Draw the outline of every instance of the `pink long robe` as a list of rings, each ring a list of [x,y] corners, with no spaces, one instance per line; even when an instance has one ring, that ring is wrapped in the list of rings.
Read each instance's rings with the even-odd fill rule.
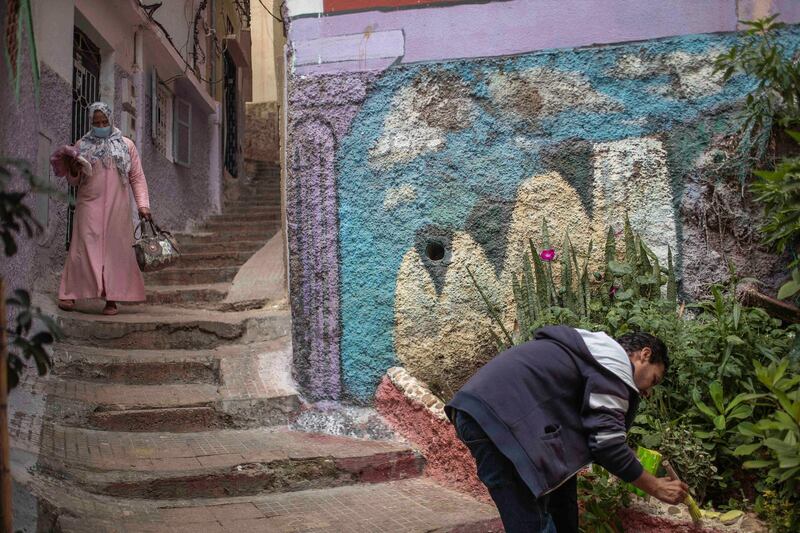
[[[75,213],[73,234],[61,281],[58,298],[68,300],[94,298],[101,298],[111,301],[130,302],[145,301],[145,292],[143,278],[138,266],[132,246],[134,241],[128,181],[138,208],[149,208],[148,190],[138,153],[134,144],[130,139],[124,138],[130,152],[131,164],[128,180],[123,182],[115,165],[110,160],[105,166],[99,161],[93,162],[92,177],[66,175],[71,185],[79,185]]]

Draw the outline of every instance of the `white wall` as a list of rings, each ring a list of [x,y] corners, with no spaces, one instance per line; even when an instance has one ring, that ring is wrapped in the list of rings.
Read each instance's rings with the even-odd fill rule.
[[[45,63],[61,77],[71,83],[72,79],[72,48],[74,17],[74,2],[70,0],[60,0],[55,2],[51,0],[32,0],[34,30],[39,61]]]
[[[201,0],[163,0],[162,5],[154,13],[154,17],[167,31],[183,58],[190,64],[192,63],[193,39],[193,30],[194,18]],[[205,51],[207,41],[201,21],[197,25],[200,48]],[[210,8],[210,1],[202,15],[206,21]]]
[[[257,0],[251,0],[252,72],[252,102],[274,102],[278,101],[274,53],[274,20]],[[275,11],[271,6],[275,4],[270,0],[261,0],[279,17],[279,11]]]

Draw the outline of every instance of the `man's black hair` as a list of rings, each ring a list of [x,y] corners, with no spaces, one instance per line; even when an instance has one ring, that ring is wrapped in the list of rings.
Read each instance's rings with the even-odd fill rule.
[[[651,349],[650,363],[654,364],[663,364],[665,369],[665,374],[668,370],[670,364],[667,347],[658,337],[644,332],[634,332],[623,335],[616,340],[629,355],[647,347]]]

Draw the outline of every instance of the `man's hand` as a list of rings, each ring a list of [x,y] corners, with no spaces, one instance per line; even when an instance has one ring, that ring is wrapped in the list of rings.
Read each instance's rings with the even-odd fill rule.
[[[680,480],[671,480],[668,478],[657,478],[658,484],[656,491],[652,495],[662,501],[671,504],[679,504],[684,502],[688,493],[688,485]]]
[[[657,478],[644,471],[640,477],[633,482],[634,486],[666,503],[673,504],[678,504],[683,503],[688,493],[688,485],[682,481],[665,478]]]
[[[138,209],[139,218],[146,221],[152,220],[150,209],[142,207]]]

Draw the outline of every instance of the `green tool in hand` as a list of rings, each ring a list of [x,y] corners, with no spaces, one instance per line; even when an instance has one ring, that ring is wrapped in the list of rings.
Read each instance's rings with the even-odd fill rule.
[[[639,446],[637,449],[637,456],[645,471],[656,477],[663,456],[657,451],[649,449]],[[628,484],[630,491],[643,498],[647,498],[648,496],[645,492],[630,484]]]

